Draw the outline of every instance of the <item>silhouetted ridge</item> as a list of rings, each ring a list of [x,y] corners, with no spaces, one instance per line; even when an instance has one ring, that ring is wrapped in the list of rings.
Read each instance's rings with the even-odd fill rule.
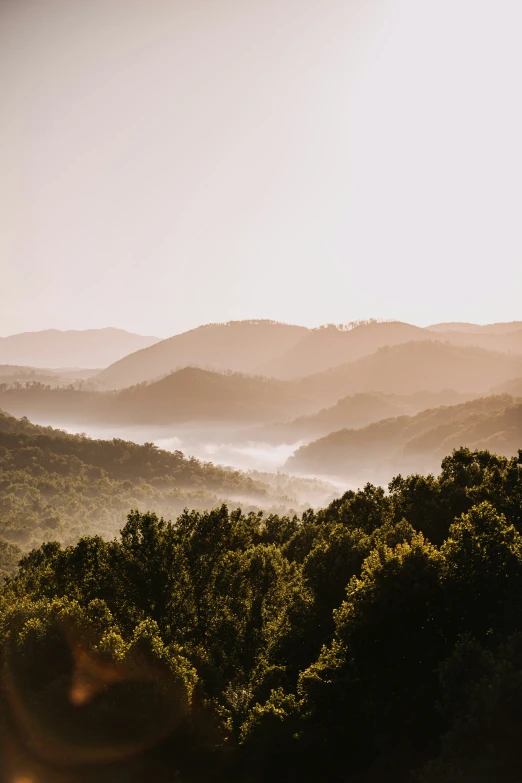
[[[476,449],[489,448],[507,456],[514,456],[522,444],[522,402],[507,395],[496,395],[482,398],[458,405],[425,410],[414,416],[402,416],[382,420],[359,429],[345,429],[332,433],[297,450],[287,463],[288,469],[299,472],[341,476],[359,476],[364,472],[380,476],[382,480],[394,473],[415,470],[425,471],[434,469],[443,455],[454,448],[467,447]]]
[[[424,329],[400,322],[384,322],[372,321],[367,323],[362,323],[350,329],[339,328],[333,325],[311,330],[297,343],[275,359],[259,367],[263,373],[286,379],[301,377],[345,363],[375,352],[379,347],[417,340],[426,340],[427,336]]]
[[[462,332],[476,333],[505,334],[513,331],[522,330],[522,321],[514,321],[510,322],[504,322],[481,325],[465,322],[445,322],[431,325],[425,328],[435,332],[453,332],[457,331]]]
[[[145,381],[149,381],[188,365],[195,365],[212,369],[254,372],[258,366],[296,343],[308,330],[304,327],[289,325],[271,321],[256,321],[231,322],[224,324],[208,324],[169,338],[151,347],[135,353],[115,363],[98,375],[99,382],[110,388],[121,388]]]
[[[351,324],[347,327],[330,325],[312,329],[269,321],[254,320],[203,325],[123,358],[99,374],[98,381],[106,388],[121,388],[145,381],[150,381],[188,365],[217,370],[223,369],[264,375],[289,380],[314,374],[370,355],[382,347],[427,340],[447,342],[457,346],[473,346],[495,351],[522,355],[522,329],[514,328],[504,333],[500,330],[489,332],[482,330],[468,332],[464,330],[446,331],[425,329],[398,321],[372,321]]]
[[[355,362],[345,364],[294,382],[297,388],[306,388],[309,394],[333,402],[346,395],[367,391],[381,391],[385,393],[408,394],[428,390],[433,392],[451,389],[466,393],[485,393],[496,385],[522,373],[522,356],[513,356],[470,346],[462,347],[432,340],[412,342],[389,347],[383,347],[374,353]]]
[[[342,398],[334,405],[312,414],[299,417],[291,421],[264,426],[253,432],[251,437],[271,443],[287,442],[292,443],[302,440],[310,440],[342,428],[358,428],[379,420],[403,414],[410,415],[417,413],[424,409],[442,405],[451,405],[465,400],[465,395],[452,390],[444,390],[440,392],[419,392],[409,395],[385,394],[381,392],[362,392]]]
[[[216,372],[194,367],[186,367],[152,383],[140,384],[117,393],[114,398],[114,411],[124,411],[136,421],[143,415],[145,421],[162,421],[185,420],[195,417],[199,419],[222,417],[234,420],[261,420],[294,408],[297,402],[292,388],[283,382],[234,372]]]

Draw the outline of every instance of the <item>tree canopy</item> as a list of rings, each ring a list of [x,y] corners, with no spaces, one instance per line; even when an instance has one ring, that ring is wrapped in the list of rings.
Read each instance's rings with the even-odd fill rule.
[[[286,516],[219,506],[212,509],[185,510],[171,521],[152,511],[131,510],[118,536],[109,540],[90,534],[66,545],[51,540],[26,553],[0,592],[1,732],[13,749],[11,763],[53,781],[68,773],[73,780],[141,780],[152,773],[158,781],[315,781],[441,783],[445,781],[519,781],[522,678],[520,590],[522,586],[522,452],[512,459],[460,448],[444,460],[439,476],[397,476],[386,490],[372,485],[346,493],[323,509]],[[120,444],[110,448],[104,470],[120,471]],[[94,447],[72,441],[79,450]],[[132,451],[125,461],[132,472]]]

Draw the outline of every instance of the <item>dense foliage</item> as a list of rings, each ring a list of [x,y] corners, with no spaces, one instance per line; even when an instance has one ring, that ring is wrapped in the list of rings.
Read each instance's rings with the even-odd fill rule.
[[[25,549],[38,545],[50,538],[68,544],[76,542],[80,535],[97,534],[113,537],[124,524],[129,509],[135,507],[153,507],[158,513],[168,517],[176,516],[187,506],[198,509],[213,508],[227,498],[230,505],[236,497],[247,498],[250,508],[266,507],[280,509],[299,506],[286,492],[286,487],[272,486],[238,471],[225,469],[184,456],[180,451],[172,452],[159,449],[151,443],[140,445],[119,439],[96,440],[33,424],[26,419],[18,420],[0,412],[0,539]],[[12,548],[4,551],[0,548],[0,570],[13,566]]]
[[[86,536],[67,548],[50,542],[22,557],[18,574],[5,584],[0,599],[0,637],[3,674],[1,728],[10,745],[12,767],[46,780],[124,780],[249,782],[282,781],[368,783],[416,781],[420,783],[519,781],[522,769],[519,751],[522,705],[522,453],[511,459],[462,448],[443,460],[440,476],[397,476],[386,491],[372,485],[347,493],[322,510],[291,517],[246,513],[221,506],[211,511],[185,511],[172,523],[149,512],[132,511],[117,540]]]

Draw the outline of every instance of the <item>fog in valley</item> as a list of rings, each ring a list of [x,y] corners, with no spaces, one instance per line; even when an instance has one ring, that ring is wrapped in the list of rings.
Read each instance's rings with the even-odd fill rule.
[[[46,368],[6,365],[0,382],[0,409],[17,417],[26,416],[31,422],[100,440],[120,439],[173,452],[254,475],[269,474],[294,476],[292,499],[300,504],[321,505],[333,494],[363,486],[368,480],[385,486],[398,472],[436,472],[445,453],[462,446],[481,447],[491,444],[507,455],[516,454],[520,425],[522,378],[522,323],[489,325],[440,324],[425,328],[398,322],[374,320],[309,329],[264,320],[207,325],[154,343],[97,370]],[[96,354],[96,333],[89,346],[89,334],[70,333],[67,340],[43,342],[46,362],[55,353],[63,360],[62,343],[77,341],[101,364],[104,356]],[[21,357],[32,337],[19,338]]]
[[[504,587],[516,571],[522,539],[509,518],[522,523],[522,324],[436,324],[427,328],[396,321],[371,320],[309,329],[264,319],[209,324],[154,342],[109,362],[89,334],[75,333],[51,342],[27,364],[28,333],[0,368],[0,575],[6,577],[0,624],[6,650],[6,714],[15,716],[5,731],[18,750],[21,769],[34,759],[26,740],[26,720],[39,740],[37,783],[55,783],[66,778],[47,776],[67,760],[74,783],[95,780],[81,776],[86,757],[96,776],[105,763],[104,748],[111,754],[107,783],[114,766],[136,771],[136,783],[146,780],[159,755],[165,768],[183,764],[184,781],[212,780],[215,757],[231,758],[227,737],[236,735],[242,755],[253,746],[244,726],[266,711],[271,729],[250,728],[264,758],[271,759],[272,739],[290,715],[292,769],[299,769],[307,760],[306,732],[323,747],[323,726],[331,730],[332,703],[342,694],[342,708],[334,723],[342,732],[347,708],[354,710],[346,737],[350,737],[373,696],[364,736],[372,738],[376,721],[394,699],[414,716],[421,702],[432,720],[440,701],[417,695],[419,676],[433,678],[433,654],[455,616],[454,644],[461,644],[461,628],[482,628],[483,639],[506,617],[505,605],[518,618],[518,591]],[[322,687],[335,689],[324,709],[319,698],[317,728],[310,722],[301,672],[322,684],[322,658],[335,651]],[[344,616],[367,619],[344,641],[336,626]],[[471,608],[481,601],[488,611],[490,594],[495,608],[476,625]],[[201,706],[191,690],[196,680],[213,697]],[[481,594],[473,570],[468,593],[467,579],[475,565],[480,578],[494,585]],[[177,723],[179,709],[190,710],[196,724]],[[212,725],[211,744],[198,723],[201,708],[207,710],[203,731]],[[331,783],[341,779],[329,752],[322,763],[332,765]],[[58,752],[44,727],[50,722],[60,741]],[[349,655],[361,644],[355,678]],[[496,672],[495,659],[484,656],[480,664]],[[369,783],[390,780],[388,760],[385,775],[368,778]],[[412,765],[409,733],[403,765]],[[502,658],[498,668],[504,678],[511,671]],[[430,733],[423,758],[433,758]],[[240,671],[252,667],[248,689]],[[379,732],[388,738],[391,724],[387,718]],[[398,697],[393,689],[397,671],[402,678]],[[236,779],[265,783],[257,774]],[[131,739],[128,751],[119,744],[120,736]],[[97,367],[78,366],[87,355]]]
[[[210,462],[243,471],[259,471],[267,473],[283,472],[285,462],[304,442],[272,444],[248,439],[248,433],[243,440],[241,430],[236,433],[234,440],[226,440],[230,434],[229,430],[213,426],[212,422],[207,425],[203,421],[199,427],[183,426],[174,427],[170,426],[101,426],[88,422],[83,426],[65,425],[61,421],[44,417],[34,418],[35,423],[66,431],[72,434],[82,433],[93,439],[109,440],[116,438],[131,441],[138,444],[153,443],[159,448],[171,451],[179,450],[204,462]],[[334,488],[342,494],[344,484],[339,484]]]
[[[520,783],[522,779],[522,184],[522,1],[512,0],[0,0],[0,783]]]

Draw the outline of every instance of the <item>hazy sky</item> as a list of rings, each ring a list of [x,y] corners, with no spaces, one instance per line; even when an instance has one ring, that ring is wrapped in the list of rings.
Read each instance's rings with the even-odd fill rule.
[[[518,0],[85,0],[0,0],[0,335],[41,328],[84,328],[111,325],[164,337],[207,321],[265,317],[310,325],[369,317],[397,318],[420,324],[450,319],[484,321],[522,319],[522,2]]]

